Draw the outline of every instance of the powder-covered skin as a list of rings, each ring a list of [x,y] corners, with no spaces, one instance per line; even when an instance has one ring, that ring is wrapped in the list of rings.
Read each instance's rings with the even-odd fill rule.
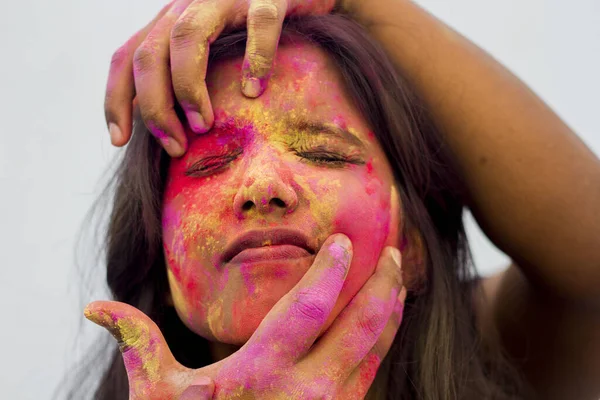
[[[125,303],[102,301],[90,303],[85,310],[86,317],[109,330],[118,341],[128,375],[131,400],[159,400],[172,399],[187,400],[267,398],[272,399],[303,399],[330,398],[350,400],[363,399],[391,342],[401,323],[405,289],[398,297],[401,280],[398,265],[392,263],[389,251],[379,260],[376,273],[353,299],[323,336],[315,343],[324,322],[334,306],[344,283],[352,258],[352,245],[344,235],[337,234],[327,238],[310,269],[293,290],[279,301],[267,315],[252,336],[238,351],[219,361],[199,369],[188,369],[175,360],[157,325],[139,310]]]
[[[166,343],[162,334],[154,322],[138,310],[126,304],[115,302],[95,302],[89,304],[84,311],[86,318],[108,329],[118,342],[128,376],[130,399],[176,399],[185,387],[182,382],[192,382],[195,376],[194,371],[184,367],[176,362]]]
[[[386,245],[402,247],[397,233],[401,220],[399,198],[390,167],[376,138],[344,91],[339,76],[323,51],[300,40],[297,44],[284,43],[278,49],[273,70],[268,72],[268,60],[255,57],[242,65],[242,57],[212,65],[206,80],[212,106],[206,102],[181,102],[191,128],[185,127],[189,149],[184,157],[171,160],[162,205],[163,242],[170,293],[178,315],[192,331],[210,340],[214,363],[192,371],[175,360],[157,325],[139,310],[120,302],[93,302],[85,310],[86,317],[109,330],[118,341],[128,373],[131,400],[144,399],[313,399],[318,398],[363,399],[400,325],[406,289],[399,293],[403,278]],[[312,254],[294,246],[278,246],[289,258],[266,261],[223,262],[224,250],[243,232],[285,227],[299,231],[309,238]],[[194,58],[183,47],[171,47],[170,65],[188,66],[187,71],[198,71],[198,79],[184,79],[187,90],[200,92],[198,98],[208,98],[202,81],[209,44],[224,23],[221,3],[194,2],[187,16],[206,15],[200,26],[209,37],[198,41]],[[334,0],[288,1],[288,12],[296,15],[329,12]],[[155,124],[145,121],[150,130],[176,156],[172,137]],[[257,25],[248,22],[249,36],[247,51],[252,54],[263,39]],[[137,89],[147,89],[160,81],[134,68]],[[201,117],[193,113],[199,103],[211,126],[214,109],[214,129],[200,137],[191,131],[205,132],[207,127]],[[247,96],[265,91],[257,100],[241,95],[240,75],[246,84],[254,74]],[[150,50],[159,50],[158,41],[169,42],[170,34],[152,35]],[[246,23],[245,1],[239,1],[240,26]],[[184,1],[165,16],[174,20],[183,9]],[[253,7],[269,7],[269,1],[255,1]],[[152,108],[140,101],[140,109]],[[183,133],[172,131],[179,141]]]
[[[188,129],[189,151],[181,158],[171,160],[163,203],[163,229],[164,249],[172,298],[180,318],[193,331],[211,341],[241,345],[246,342],[275,303],[295,286],[310,267],[316,256],[310,255],[302,258],[235,264],[222,263],[220,259],[227,245],[237,236],[249,230],[288,227],[302,231],[310,238],[312,247],[318,251],[327,237],[336,232],[344,233],[352,241],[354,253],[349,273],[336,304],[320,332],[324,332],[372,274],[384,245],[399,245],[400,207],[391,169],[375,136],[343,90],[340,78],[323,51],[304,42],[279,46],[268,87],[261,97],[254,99],[243,97],[240,87],[242,57],[212,65],[206,80],[215,115],[214,129],[203,135],[197,135]],[[359,140],[349,140],[314,132],[307,121],[345,129]],[[351,161],[330,164],[301,157],[306,153],[322,157],[324,152],[337,154]]]

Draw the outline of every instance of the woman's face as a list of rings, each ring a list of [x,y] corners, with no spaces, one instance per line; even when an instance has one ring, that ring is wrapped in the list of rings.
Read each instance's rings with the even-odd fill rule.
[[[260,98],[250,99],[242,95],[239,82],[242,58],[225,61],[211,66],[207,80],[215,116],[215,127],[205,135],[197,136],[188,131],[189,149],[183,158],[171,160],[163,203],[162,223],[165,255],[172,298],[179,316],[190,329],[209,340],[240,345],[247,341],[276,302],[296,285],[309,268],[325,239],[333,233],[344,233],[353,241],[354,255],[345,284],[323,332],[374,272],[380,253],[385,245],[398,245],[400,206],[391,168],[376,138],[344,92],[339,75],[324,52],[313,44],[280,45],[268,89]]]

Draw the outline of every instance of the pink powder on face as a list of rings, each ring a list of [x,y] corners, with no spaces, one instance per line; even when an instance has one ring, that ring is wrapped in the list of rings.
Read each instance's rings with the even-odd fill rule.
[[[339,114],[333,118],[333,123],[343,129],[348,129],[348,127],[346,119],[343,115]]]
[[[389,230],[389,175],[382,166],[385,157],[359,114],[345,96],[339,82],[323,64],[323,54],[304,46],[296,46],[292,49],[282,47],[278,53],[278,67],[269,83],[269,89],[258,99],[249,99],[241,94],[238,82],[241,59],[219,64],[218,72],[207,77],[215,115],[215,127],[205,135],[189,135],[189,150],[183,157],[171,160],[164,197],[163,230],[165,257],[185,304],[188,327],[202,336],[220,341],[242,341],[248,338],[276,302],[297,283],[311,266],[312,261],[266,265],[243,265],[233,268],[222,265],[219,258],[228,243],[236,236],[248,230],[287,226],[299,229],[316,241],[315,251],[331,233],[343,232],[352,240],[355,250],[351,269],[333,314],[338,313],[372,274]],[[291,117],[332,123],[357,135],[368,145],[364,164],[332,168],[301,157],[289,149],[285,137],[291,133],[282,124],[283,118]],[[210,157],[214,159],[240,148],[242,152],[217,173],[204,176],[188,176],[186,171],[197,162]],[[273,206],[269,200],[286,192],[296,205],[283,209]],[[334,140],[312,141],[303,146],[310,150],[313,141],[332,147],[339,151],[345,149]],[[258,205],[266,206],[258,212]]]
[[[252,268],[253,265],[251,264],[242,263],[240,267],[241,274],[243,278],[244,286],[248,292],[249,296],[254,294],[255,286],[253,282],[252,281],[251,276],[248,270]]]

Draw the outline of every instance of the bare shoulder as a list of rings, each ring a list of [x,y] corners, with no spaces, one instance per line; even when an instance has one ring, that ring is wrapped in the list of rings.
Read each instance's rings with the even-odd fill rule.
[[[513,263],[506,269],[492,276],[481,279],[474,293],[474,301],[477,317],[478,325],[484,341],[499,341],[504,349],[523,372],[530,383],[542,399],[584,399],[597,400],[600,396],[600,316],[597,310],[590,310],[580,306],[571,304],[535,289],[530,284],[519,268]]]

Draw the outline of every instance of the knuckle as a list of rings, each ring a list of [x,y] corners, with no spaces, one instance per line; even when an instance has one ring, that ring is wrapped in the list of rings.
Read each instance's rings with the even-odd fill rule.
[[[140,109],[141,115],[144,122],[146,126],[154,136],[161,137],[166,136],[165,124],[165,120],[163,114],[158,111],[154,109],[147,110],[143,109]]]
[[[302,387],[301,393],[303,393],[303,397],[309,399],[328,400],[333,399],[333,397],[329,390],[323,385],[308,385]]]
[[[156,124],[158,124],[161,120],[161,116],[159,111],[155,109],[153,109],[141,108],[140,111],[142,118],[147,121],[152,121]]]
[[[134,53],[133,62],[134,67],[136,71],[147,71],[151,69],[156,63],[157,58],[156,51],[146,44],[144,44],[136,49]]]
[[[383,314],[381,309],[375,304],[370,303],[363,306],[360,311],[358,319],[358,325],[363,332],[367,335],[369,339],[373,339],[378,337],[384,329],[386,321]]]
[[[129,49],[124,45],[120,47],[112,54],[110,65],[111,65],[111,69],[116,68],[120,68],[123,64],[127,62],[130,57],[131,57]]]
[[[187,107],[187,104],[181,104],[182,103],[192,103],[196,104],[199,103],[201,98],[199,88],[192,85],[198,83],[189,81],[189,76],[181,74],[177,76],[173,76],[173,88],[176,96],[180,104],[185,107]]]
[[[269,26],[278,23],[280,19],[280,11],[278,7],[274,4],[270,2],[263,1],[258,4],[250,9],[249,14],[248,23],[249,27],[256,28],[260,29],[262,27]]]
[[[370,362],[373,367],[378,367],[380,363],[373,362],[383,359],[387,353],[387,350],[381,340],[377,340],[375,344],[373,346],[370,352],[370,354],[376,356],[377,358]]]
[[[193,42],[193,38],[199,34],[200,30],[200,25],[197,19],[194,15],[190,14],[189,15],[185,15],[179,18],[176,23],[175,23],[171,32],[171,42],[172,46],[181,47],[189,44]]]
[[[266,73],[270,67],[272,63],[272,58],[266,55],[262,49],[258,48],[256,50],[249,53],[250,65],[251,71],[255,74],[260,76]]]
[[[300,291],[296,296],[296,298],[292,305],[293,312],[312,321],[319,323],[324,323],[329,312],[329,306],[325,298],[318,293],[305,291]]]

